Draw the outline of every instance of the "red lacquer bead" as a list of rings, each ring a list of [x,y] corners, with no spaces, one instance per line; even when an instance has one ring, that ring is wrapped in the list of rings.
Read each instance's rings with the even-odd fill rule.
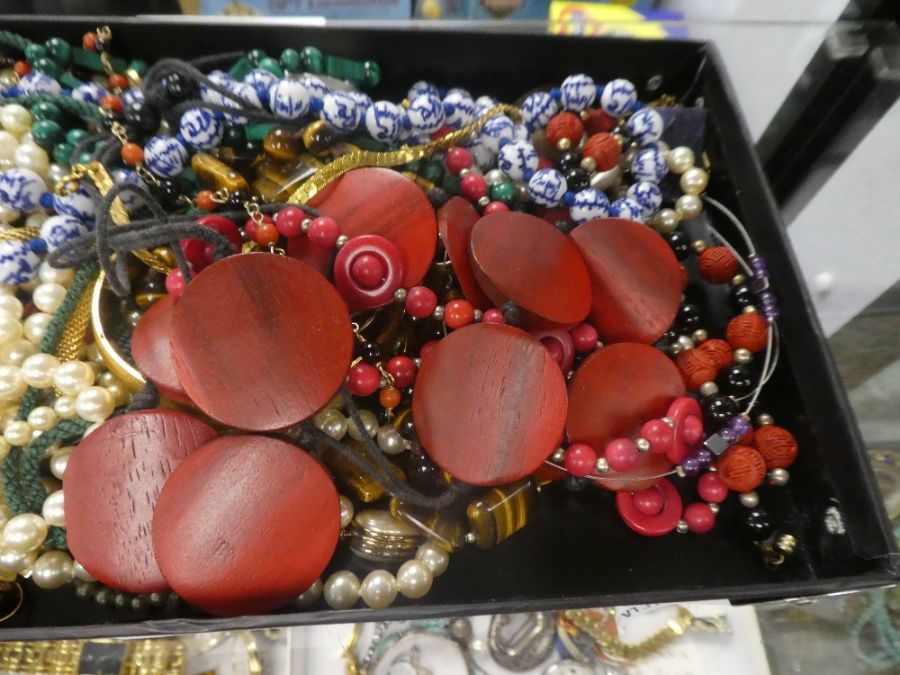
[[[501,310],[497,308],[491,308],[483,312],[482,323],[492,323],[505,324],[506,322]]]
[[[745,348],[754,353],[761,351],[766,347],[768,336],[768,327],[765,319],[759,313],[753,312],[739,315],[729,321],[726,331],[726,338],[733,349]]]
[[[564,459],[564,466],[568,472],[577,477],[582,477],[591,473],[594,469],[597,459],[597,452],[587,444],[580,443],[576,443],[569,446],[566,451]]]
[[[608,443],[604,451],[604,455],[611,470],[619,472],[625,472],[633,470],[638,464],[639,456],[639,452],[634,442],[626,438],[617,438]]]
[[[715,524],[715,515],[707,504],[698,502],[688,505],[684,510],[683,516],[688,525],[689,532],[698,534],[702,534],[711,530]]]
[[[333,218],[326,216],[320,216],[311,220],[308,230],[308,235],[310,242],[320,249],[327,250],[333,248],[340,234],[340,227],[337,221]]]
[[[574,347],[577,352],[584,353],[592,351],[596,348],[599,337],[596,328],[590,324],[586,323],[581,323],[570,330]]]
[[[724,246],[717,246],[704,249],[698,259],[698,268],[703,278],[712,283],[727,283],[738,271],[738,261],[732,252]]]
[[[298,238],[303,234],[302,229],[302,222],[307,217],[305,212],[300,208],[292,206],[288,206],[279,210],[274,217],[275,224],[281,234],[289,239]]]
[[[602,109],[598,108],[591,111],[583,121],[584,126],[586,131],[590,136],[601,132],[607,132],[614,128],[619,123],[616,119],[606,113]]]
[[[168,293],[174,298],[179,298],[185,291],[187,284],[182,272],[180,268],[174,268],[166,276],[165,285]]]
[[[607,171],[613,168],[618,164],[621,153],[621,148],[618,141],[608,133],[602,132],[591,136],[585,143],[582,152],[582,156],[592,158],[596,163],[597,171]]]
[[[689,390],[698,390],[703,383],[716,379],[718,368],[716,357],[710,352],[694,348],[679,353],[676,359],[676,364]]]
[[[460,180],[460,191],[466,198],[472,201],[476,201],[487,194],[487,186],[482,175],[472,173],[468,173]]]
[[[757,449],[746,446],[735,445],[730,448],[716,461],[719,478],[731,489],[738,492],[744,492],[756,489],[764,481],[766,469],[765,460]]]
[[[704,341],[696,349],[709,353],[715,358],[716,366],[719,369],[731,363],[733,356],[733,349],[725,340],[715,338]]]
[[[390,359],[385,366],[388,373],[393,377],[395,386],[401,388],[407,387],[412,384],[415,378],[417,368],[414,360],[407,356],[400,355]]]
[[[572,146],[577,145],[581,140],[584,130],[582,123],[579,117],[573,113],[569,112],[562,112],[552,117],[548,123],[545,133],[548,141],[556,148],[560,141],[564,139],[568,140]]]
[[[702,475],[698,481],[698,494],[704,501],[714,503],[720,503],[726,499],[729,492],[728,487],[716,473],[709,472]]]
[[[617,509],[627,526],[636,532],[645,536],[661,536],[667,534],[676,528],[682,513],[682,500],[672,484],[667,479],[663,478],[651,489],[659,490],[662,498],[662,507],[656,514],[649,515],[641,511],[635,503],[635,493],[619,492],[616,497],[616,503]]]
[[[381,376],[378,370],[374,366],[367,363],[361,362],[350,368],[347,380],[349,390],[354,396],[363,397],[371,395],[377,391],[380,385],[381,380]]]
[[[757,449],[765,459],[767,469],[786,468],[792,465],[798,453],[798,444],[794,436],[787,430],[781,427],[773,425],[766,425],[758,428],[753,435],[753,441]]]
[[[448,301],[444,309],[444,323],[451,329],[458,329],[471,323],[474,319],[474,308],[470,302],[460,299]]]
[[[437,306],[437,295],[430,289],[423,286],[417,286],[408,290],[405,304],[405,308],[408,314],[413,317],[419,319],[423,319],[431,316]]]
[[[353,238],[340,248],[334,260],[334,285],[352,311],[380,307],[392,301],[395,293],[401,286],[404,272],[401,251],[388,240],[378,235],[362,235]]]
[[[484,215],[488,215],[492,213],[505,212],[509,211],[509,207],[505,203],[498,201],[492,201],[485,206],[483,211]]]
[[[457,174],[464,169],[471,168],[473,164],[473,159],[470,152],[465,148],[459,147],[455,147],[448,150],[445,160],[447,170],[454,174]]]

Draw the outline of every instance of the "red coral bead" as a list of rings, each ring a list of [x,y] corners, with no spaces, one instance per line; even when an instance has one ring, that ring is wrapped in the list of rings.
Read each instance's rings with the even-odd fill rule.
[[[82,45],[85,50],[90,51],[95,51],[97,47],[98,37],[95,32],[88,32],[83,35],[82,40]]]
[[[205,258],[206,242],[200,239],[193,238],[179,241],[182,252],[192,268],[197,272],[202,271],[209,263]]]
[[[580,142],[584,132],[584,127],[579,117],[573,113],[569,112],[562,112],[552,117],[548,123],[545,133],[547,140],[556,148],[561,140],[566,139],[574,146]]]
[[[226,237],[232,245],[234,254],[240,252],[242,248],[243,242],[240,231],[236,223],[232,220],[223,216],[213,215],[200,217],[196,220],[197,224],[210,228]],[[212,244],[206,244],[204,251],[204,256],[206,264],[210,264],[213,260],[213,248]]]
[[[626,438],[620,438],[612,440],[608,443],[604,451],[604,456],[607,461],[609,468],[614,471],[621,472],[631,471],[637,466],[639,458],[639,452],[634,442]]]
[[[354,396],[363,397],[371,395],[377,391],[381,382],[381,376],[377,368],[367,363],[361,362],[351,367],[347,380],[348,387],[350,391]]]
[[[738,261],[732,252],[724,246],[716,246],[705,249],[700,255],[698,261],[698,267],[701,274],[706,280],[712,283],[727,283],[738,271]]]
[[[25,76],[31,73],[31,66],[27,61],[23,60],[18,60],[13,64],[13,68],[15,72],[20,78]]]
[[[269,217],[261,223],[256,226],[255,239],[261,246],[272,246],[278,242],[280,235],[279,231]]]
[[[430,317],[437,305],[437,295],[430,289],[423,286],[417,286],[409,289],[405,303],[405,308],[408,314],[413,317],[419,319]]]
[[[608,133],[602,132],[591,136],[585,143],[582,152],[583,157],[588,157],[594,160],[598,171],[606,171],[612,169],[618,164],[621,153],[621,148],[618,141]]]
[[[470,172],[463,177],[460,182],[460,189],[462,194],[471,201],[475,201],[487,195],[487,186],[483,177],[478,174]]]
[[[642,425],[639,435],[650,443],[650,451],[654,453],[667,453],[674,443],[674,428],[661,419],[654,419],[646,422]]]
[[[393,378],[395,386],[399,388],[404,388],[410,386],[414,381],[417,369],[414,359],[407,356],[399,355],[390,359],[384,367]]]
[[[501,310],[497,308],[491,308],[483,312],[482,323],[495,323],[504,324],[506,323],[505,318]]]
[[[684,510],[683,516],[687,523],[690,532],[698,534],[702,534],[711,530],[715,524],[715,515],[707,504],[698,502],[688,505]]]
[[[587,323],[582,323],[571,329],[571,334],[575,350],[581,353],[593,351],[596,347],[599,339],[598,333],[595,327]]]
[[[569,446],[565,452],[564,463],[566,470],[574,476],[581,477],[588,475],[593,471],[597,460],[597,454],[595,450],[588,445],[583,443],[576,443]]]
[[[402,397],[400,392],[398,389],[391,387],[383,388],[379,395],[379,401],[383,408],[390,410],[398,406]]]
[[[299,238],[302,234],[302,223],[307,217],[305,212],[299,208],[294,206],[291,206],[280,209],[275,215],[274,220],[276,226],[281,234],[289,239]]]
[[[472,168],[473,160],[471,153],[466,148],[458,147],[454,147],[448,151],[445,161],[447,170],[454,174],[458,174],[464,169]]]
[[[445,307],[444,312],[444,322],[450,329],[459,329],[473,322],[474,316],[474,308],[470,302],[460,299],[448,301]]]
[[[745,348],[754,353],[761,351],[765,348],[768,340],[768,326],[765,319],[758,313],[752,312],[739,315],[729,321],[726,331],[726,338],[733,349]]]
[[[504,212],[509,211],[509,207],[505,203],[498,201],[491,201],[484,207],[483,214],[488,215],[492,213]]]
[[[127,77],[121,74],[113,73],[108,76],[107,81],[108,88],[112,90],[120,89],[121,90],[128,88],[129,84]]]
[[[725,500],[729,492],[728,486],[714,473],[706,473],[698,480],[698,494],[704,501],[714,503],[719,503]]]
[[[208,212],[212,212],[217,208],[217,204],[213,199],[213,193],[209,190],[200,190],[196,196],[196,201],[198,208]]]
[[[333,248],[340,234],[340,227],[336,220],[327,216],[320,216],[312,220],[309,225],[308,234],[311,243],[317,247],[324,250],[329,250]]]
[[[144,155],[142,147],[135,143],[127,143],[122,146],[120,153],[123,162],[129,165],[135,166],[141,163]]]

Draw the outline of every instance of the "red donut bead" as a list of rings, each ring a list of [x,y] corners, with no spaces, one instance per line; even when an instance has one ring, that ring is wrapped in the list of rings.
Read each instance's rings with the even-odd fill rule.
[[[703,250],[698,259],[698,268],[703,278],[712,283],[727,283],[738,271],[738,261],[732,252],[724,246],[715,246]]]
[[[688,505],[684,510],[684,518],[688,525],[689,531],[698,534],[702,534],[711,530],[715,524],[715,515],[707,504],[698,502]]]
[[[592,135],[586,142],[582,150],[583,157],[587,157],[593,159],[596,163],[596,167],[598,171],[607,171],[613,168],[618,164],[621,153],[621,148],[618,141],[608,133],[602,132]]]
[[[726,338],[733,349],[744,348],[754,353],[761,351],[765,348],[768,340],[768,326],[766,320],[758,313],[752,312],[739,315],[729,321],[726,331]]]
[[[458,147],[454,147],[447,152],[445,163],[448,170],[453,174],[458,174],[464,169],[470,168],[473,164],[473,159],[470,152],[466,148]]]
[[[437,295],[430,289],[423,286],[417,286],[408,290],[405,302],[405,309],[408,314],[414,318],[423,319],[431,316],[437,306]]]
[[[639,456],[639,452],[634,442],[626,438],[617,438],[608,443],[604,451],[604,456],[611,470],[619,472],[625,472],[633,470],[638,464]]]
[[[309,225],[307,234],[311,243],[322,250],[331,250],[334,246],[340,234],[340,229],[339,225],[335,219],[327,216],[320,216],[311,220]]]
[[[572,328],[570,332],[575,350],[580,353],[584,353],[592,351],[596,348],[599,338],[598,333],[595,327],[588,323],[582,323]]]
[[[636,532],[644,536],[661,536],[667,534],[676,528],[682,513],[682,500],[672,484],[667,479],[661,478],[656,485],[647,490],[658,490],[662,499],[662,507],[654,514],[647,514],[641,510],[636,502],[636,495],[641,494],[643,499],[645,491],[635,493],[619,492],[616,496],[616,504],[618,512],[627,526]],[[642,503],[642,508],[646,508],[650,505]]]
[[[375,367],[367,363],[360,362],[350,368],[347,380],[348,387],[350,391],[354,396],[363,397],[371,395],[379,388],[381,381],[381,375]]]
[[[463,327],[471,323],[474,319],[474,308],[472,304],[466,300],[460,299],[454,299],[445,304],[443,322],[450,328],[455,330]]]
[[[563,329],[553,329],[549,330],[534,330],[530,331],[535,338],[541,341],[551,354],[565,374],[571,369],[574,361],[575,351],[573,341],[570,333]]]
[[[578,116],[570,112],[562,112],[552,117],[548,123],[545,133],[547,140],[556,148],[561,140],[566,139],[574,146],[580,142],[584,132],[583,124]]]
[[[282,235],[289,239],[299,238],[302,234],[302,223],[307,217],[305,212],[298,207],[292,206],[281,208],[274,217],[274,222],[280,233]]]
[[[402,285],[403,273],[403,261],[401,251],[388,240],[378,235],[362,235],[353,238],[340,248],[335,258],[334,267],[334,285],[352,311],[379,307],[392,301],[394,294]]]
[[[704,501],[714,503],[720,503],[726,499],[729,492],[728,487],[716,473],[709,472],[702,475],[698,481],[698,494]]]
[[[417,368],[414,360],[407,356],[400,355],[392,358],[386,363],[385,368],[392,377],[394,381],[394,385],[399,388],[404,388],[412,384],[415,378]]]
[[[487,196],[487,186],[483,176],[470,172],[463,177],[460,182],[460,191],[466,198],[472,201],[476,201],[482,197]]]
[[[566,470],[574,476],[581,477],[588,475],[593,471],[597,460],[597,454],[595,450],[588,445],[583,443],[575,443],[568,447],[565,454],[564,463]]]

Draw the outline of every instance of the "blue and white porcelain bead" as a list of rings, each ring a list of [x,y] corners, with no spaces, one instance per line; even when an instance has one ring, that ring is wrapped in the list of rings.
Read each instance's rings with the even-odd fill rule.
[[[643,222],[643,210],[640,204],[627,197],[616,200],[610,204],[609,211],[609,216],[631,220],[638,222]]]
[[[648,181],[654,183],[659,183],[666,175],[668,170],[666,158],[665,154],[659,149],[655,148],[647,148],[640,150],[635,156],[631,168],[632,175],[639,181]]]
[[[182,114],[179,127],[179,131],[186,144],[192,148],[199,150],[206,150],[217,145],[222,138],[224,131],[224,126],[211,110],[203,108],[190,108]]]
[[[520,141],[529,140],[531,136],[531,134],[528,129],[524,124],[515,124],[514,133],[514,140]]]
[[[96,105],[98,105],[103,97],[107,95],[107,90],[100,85],[94,82],[86,82],[73,89],[71,94],[71,98]]]
[[[473,113],[476,120],[489,110],[499,104],[499,101],[495,98],[487,95],[483,95],[474,100],[475,107]]]
[[[237,82],[232,84],[229,88],[232,92],[252,107],[262,109],[263,105],[256,89],[251,85],[241,82]]]
[[[528,95],[522,105],[523,120],[529,129],[533,131],[539,128],[545,127],[549,121],[558,111],[558,105],[556,100],[547,92],[539,91]]]
[[[311,75],[304,75],[298,80],[306,89],[309,93],[311,97],[316,97],[322,100],[329,91],[328,86],[320,79]]]
[[[0,204],[19,213],[31,213],[41,209],[40,201],[41,197],[47,190],[47,186],[43,178],[31,169],[16,168],[0,172]]]
[[[547,168],[536,171],[528,182],[528,190],[532,199],[537,205],[547,207],[555,207],[560,203],[567,190],[566,180],[560,172],[554,169]]]
[[[539,165],[538,153],[529,141],[517,140],[505,144],[500,150],[498,156],[498,167],[514,181],[520,181],[524,179],[526,174],[537,170]]]
[[[496,115],[488,120],[482,128],[482,138],[484,145],[496,155],[504,143],[513,141],[515,137],[515,125],[510,118],[505,115]]]
[[[42,224],[40,228],[40,237],[46,242],[49,252],[53,252],[66,242],[70,241],[90,232],[90,229],[85,223],[78,219],[67,215],[56,215],[48,218]]]
[[[37,72],[33,72],[21,78],[18,85],[20,93],[25,95],[46,94],[55,96],[60,94],[62,89],[61,85],[52,77],[44,73]]]
[[[633,184],[628,190],[626,196],[641,206],[644,218],[649,217],[659,209],[662,203],[662,194],[660,188],[655,183],[647,181],[640,181]]]
[[[321,118],[330,124],[340,132],[350,132],[357,128],[361,120],[362,112],[357,104],[347,93],[340,91],[334,91],[325,95],[322,100]]]
[[[115,184],[129,183],[143,187],[143,183],[136,172],[128,169],[118,168],[111,171],[110,175]],[[127,212],[132,212],[143,206],[143,201],[136,193],[129,191],[124,191],[119,194],[119,198]]]
[[[188,152],[182,143],[170,136],[154,136],[144,146],[144,165],[152,172],[163,177],[173,177],[179,175],[184,169],[188,161]]]
[[[635,142],[640,145],[646,145],[657,142],[661,138],[665,125],[663,118],[657,111],[651,108],[643,108],[632,115],[626,125],[626,129],[628,133]]]
[[[213,70],[207,76],[207,78],[218,85],[226,88],[237,81],[228,73],[221,70]]]
[[[603,89],[600,99],[601,108],[608,114],[615,117],[620,116],[628,112],[637,100],[637,95],[635,86],[629,81],[625,79],[616,79],[607,83]]]
[[[475,112],[475,103],[469,94],[465,90],[459,89],[453,89],[444,98],[442,102],[445,115],[445,123],[452,128],[458,129],[469,124],[474,120]]]
[[[410,104],[406,111],[411,127],[415,132],[427,134],[438,130],[444,123],[445,117],[443,105],[438,97],[431,94],[424,94],[415,98]]]
[[[594,102],[596,95],[596,86],[592,78],[584,74],[577,74],[569,76],[565,79],[560,87],[561,103],[565,109],[577,112],[584,110]]]
[[[400,139],[403,129],[404,112],[401,107],[389,101],[377,101],[366,110],[365,119],[366,129],[373,139],[387,143],[393,143]]]
[[[52,198],[53,209],[60,215],[67,215],[83,221],[92,221],[96,215],[96,205],[92,197],[85,188],[82,186],[75,190],[63,195],[53,193]]]
[[[426,81],[422,80],[414,83],[409,89],[407,93],[407,99],[411,102],[420,96],[425,95],[431,95],[439,98],[440,94],[437,86]]]
[[[272,112],[280,118],[293,120],[305,116],[309,110],[310,100],[310,93],[300,81],[294,80],[279,80],[272,88],[270,92],[269,105]]]
[[[120,99],[124,107],[128,108],[139,102],[143,102],[145,97],[142,90],[136,87],[129,87],[120,95]]]
[[[570,216],[575,222],[581,224],[599,218],[607,216],[609,212],[610,203],[606,195],[602,191],[592,188],[586,188],[575,194],[573,203],[570,209]]]
[[[257,68],[249,72],[244,78],[243,82],[251,87],[255,90],[260,101],[267,102],[270,100],[270,93],[273,87],[279,82],[279,78],[269,71]]]
[[[41,262],[41,258],[34,252],[28,242],[15,240],[0,241],[0,283],[8,285],[18,285],[25,284],[35,279],[38,273]]]
[[[347,92],[348,94],[354,101],[363,113],[373,104],[372,100],[365,92],[355,91],[356,90]]]

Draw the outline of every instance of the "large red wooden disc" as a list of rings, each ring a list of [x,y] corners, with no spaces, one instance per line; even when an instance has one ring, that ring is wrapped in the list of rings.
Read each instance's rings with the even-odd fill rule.
[[[154,383],[163,396],[182,403],[192,404],[176,374],[170,348],[170,337],[172,313],[175,301],[172,296],[164,296],[146,311],[136,326],[132,336],[131,349],[135,363],[140,371]]]
[[[265,612],[288,602],[309,587],[322,573],[336,548],[340,529],[340,510],[337,492],[329,476],[319,463],[304,451],[281,440],[260,436],[223,436],[203,446],[178,467],[160,493],[153,522],[153,544],[159,566],[174,591],[186,601],[212,614],[225,615]]]
[[[569,443],[582,442],[587,443],[602,453],[607,443],[616,438],[637,438],[642,425],[649,420],[664,416],[673,400],[685,394],[684,384],[679,372],[670,359],[661,352],[647,345],[632,343],[620,343],[607,346],[595,352],[580,365],[569,384],[569,405],[566,427]],[[653,477],[667,470],[671,463],[664,454],[645,453],[641,455],[639,465],[633,471],[620,473],[611,472],[598,482],[609,489],[634,491],[654,482]],[[651,477],[644,481],[636,481],[640,477]]]
[[[379,168],[362,168],[350,172],[340,179],[335,188],[315,205],[320,213],[334,218],[338,222],[342,234],[351,237],[364,234],[376,234],[385,237],[398,247],[403,254],[404,276],[403,286],[408,288],[417,284],[423,279],[431,264],[435,251],[437,234],[434,210],[426,196],[417,185],[396,171]],[[311,265],[326,275],[330,274],[331,254],[311,245],[306,237],[300,237],[289,242],[288,254]]]
[[[543,219],[519,212],[503,212],[486,215],[476,223],[471,233],[470,246],[473,270],[482,289],[498,307],[508,299],[520,306],[528,323],[535,327],[550,328],[574,325],[584,319],[591,309],[591,286],[587,269],[577,249],[569,238]]]
[[[346,375],[352,355],[352,330],[346,305],[331,285],[311,267],[287,257],[265,254],[248,254],[229,257],[208,267],[193,280],[174,307],[171,328],[171,349],[177,376],[189,398],[210,417],[236,428],[258,431],[279,429],[301,421],[319,410],[334,395]]]
[[[592,290],[591,316],[603,342],[637,342],[651,344],[658,340],[671,325],[679,308],[682,287],[680,266],[670,247],[660,235],[645,225],[628,220],[616,218],[601,218],[576,227],[569,235],[582,255],[590,275]]]
[[[421,365],[413,395],[413,415],[419,438],[435,463],[456,478],[477,485],[497,485],[515,481],[535,471],[560,443],[567,411],[567,399],[562,372],[546,348],[537,340],[519,329],[500,324],[476,324],[453,332],[441,341]]]
[[[83,439],[69,459],[64,477],[64,500],[68,546],[73,555],[93,577],[115,589],[131,593],[148,593],[166,590],[168,586],[155,560],[151,535],[151,526],[155,504],[166,480],[178,464],[193,451],[216,436],[216,431],[192,415],[172,410],[149,410],[120,415],[111,419]]]
[[[471,231],[480,216],[469,201],[461,197],[453,197],[437,212],[437,222],[438,232],[449,258],[458,282],[466,298],[477,308],[483,310],[490,308],[493,304],[479,286],[475,278],[470,259],[469,246]]]

